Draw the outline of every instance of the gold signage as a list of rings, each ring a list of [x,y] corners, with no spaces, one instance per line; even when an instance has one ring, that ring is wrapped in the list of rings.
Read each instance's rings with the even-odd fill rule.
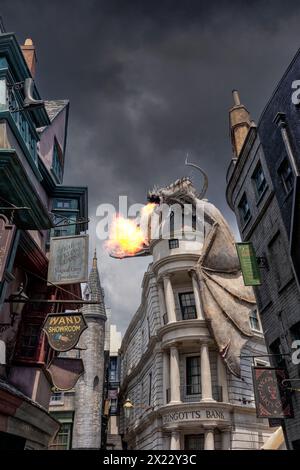
[[[82,313],[78,312],[79,313],[70,313],[48,314],[43,327],[43,330],[46,334],[50,345],[54,350],[62,352],[72,349],[76,346],[82,333],[87,327],[86,321]]]

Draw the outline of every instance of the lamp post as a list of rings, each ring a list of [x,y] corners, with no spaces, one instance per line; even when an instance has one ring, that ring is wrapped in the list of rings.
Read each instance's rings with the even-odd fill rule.
[[[127,419],[129,419],[131,415],[132,410],[134,407],[134,406],[131,401],[127,398],[123,404],[123,407],[126,420]]]
[[[24,306],[24,301],[28,300],[28,296],[23,292],[24,288],[22,283],[20,286],[17,292],[12,293],[9,298],[10,302],[10,310],[11,322],[11,326],[13,326],[15,317],[21,314]]]
[[[131,416],[132,411],[134,407],[140,408],[144,408],[146,411],[151,409],[152,410],[155,408],[151,405],[147,405],[142,403],[139,403],[134,405],[131,401],[131,400],[127,398],[123,404],[124,414],[125,414],[125,418],[129,419]]]

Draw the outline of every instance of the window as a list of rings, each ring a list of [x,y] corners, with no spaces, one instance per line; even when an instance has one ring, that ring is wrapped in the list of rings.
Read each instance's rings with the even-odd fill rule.
[[[261,331],[261,327],[259,319],[259,317],[257,309],[253,309],[250,313],[250,322],[251,328],[252,330]]]
[[[270,242],[268,246],[269,254],[269,258],[271,261],[270,266],[270,270],[276,282],[278,290],[281,288],[291,279],[292,275],[291,267],[289,262],[283,262],[283,260],[287,259],[287,254],[284,242],[283,242],[281,233],[277,232],[276,234]]]
[[[40,329],[41,329],[40,325],[36,324],[25,324],[23,332],[21,337],[20,352],[20,357],[35,358],[38,346],[40,334]]]
[[[283,349],[281,344],[280,339],[276,339],[270,346],[271,357],[273,365],[280,368],[286,368],[285,358]]]
[[[76,199],[60,198],[54,198],[52,202],[52,212],[54,215],[54,227],[51,231],[51,236],[57,237],[62,236],[71,236],[76,234],[81,227],[76,225],[79,212],[78,207],[78,202]]]
[[[50,405],[63,405],[63,400],[64,394],[61,392],[56,392],[51,395]]]
[[[118,413],[118,400],[114,398],[110,400],[110,415],[114,415]]]
[[[118,358],[116,357],[112,357],[110,358],[109,377],[109,381],[112,382],[117,382],[118,380]]]
[[[169,249],[174,249],[179,247],[179,240],[177,239],[170,239],[169,242]]]
[[[54,140],[53,152],[52,161],[52,170],[55,176],[59,183],[61,183],[63,178],[63,155],[61,150],[55,138]]]
[[[241,219],[244,225],[250,218],[251,216],[250,208],[247,199],[246,194],[245,193],[242,197],[238,206],[239,211]]]
[[[262,195],[267,186],[267,184],[262,167],[260,163],[259,163],[252,177],[255,187],[258,199],[261,195]]]
[[[196,309],[194,296],[193,292],[186,292],[188,293],[183,293],[179,294],[180,306],[183,321],[184,320],[190,319],[194,319],[197,317],[196,314]]]
[[[198,434],[200,435],[185,435],[184,451],[185,450],[191,450],[195,451],[200,450],[204,450],[204,435],[202,434]]]
[[[194,356],[192,357],[187,357],[186,360],[186,395],[190,395],[199,394],[200,392],[200,357],[198,356]]]
[[[280,178],[283,186],[286,193],[287,194],[291,191],[294,185],[294,177],[292,169],[289,162],[287,158],[285,158],[279,167],[278,172]]]
[[[53,209],[58,209],[71,210],[75,209],[76,211],[78,208],[78,202],[76,199],[56,198],[54,199],[53,200]]]
[[[298,322],[292,326],[290,330],[292,338],[292,340],[300,340],[300,322]]]
[[[147,323],[148,329],[147,327],[148,333],[148,340],[150,340],[151,335],[150,322],[149,317],[147,317]]]
[[[50,448],[52,450],[69,450],[71,446],[72,423],[61,423],[61,426],[59,431]]]
[[[148,405],[151,406],[152,396],[152,372],[150,372],[149,375],[149,386],[148,401]]]
[[[254,365],[257,367],[268,367],[270,364],[266,361],[260,359],[254,358]]]

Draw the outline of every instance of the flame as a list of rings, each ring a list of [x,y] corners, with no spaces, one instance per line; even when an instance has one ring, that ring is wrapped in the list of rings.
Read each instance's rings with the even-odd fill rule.
[[[116,257],[121,258],[128,256],[133,256],[143,249],[148,246],[148,241],[147,236],[135,220],[125,218],[119,214],[114,218],[110,228],[109,239],[105,245],[108,251]],[[149,203],[142,208],[141,213],[141,217],[149,217],[153,211],[156,205],[155,203]]]

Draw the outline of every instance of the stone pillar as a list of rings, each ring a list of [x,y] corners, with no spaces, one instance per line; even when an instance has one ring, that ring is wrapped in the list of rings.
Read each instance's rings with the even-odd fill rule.
[[[169,389],[169,401],[170,399],[170,356],[169,351],[163,351],[163,403],[164,405],[168,403],[167,400],[167,389]]]
[[[176,316],[175,303],[173,290],[171,282],[170,275],[166,274],[163,278],[166,308],[168,317],[168,323],[172,322],[176,322]]]
[[[180,450],[180,432],[176,431],[172,431],[171,435],[170,444],[170,450]]]
[[[157,287],[158,285],[158,294],[160,307],[161,317],[161,322],[163,326],[164,324],[164,319],[167,314],[165,299],[163,286],[161,282],[158,282]],[[167,321],[168,323],[168,319],[167,317]]]
[[[204,320],[205,318],[204,316],[202,307],[201,302],[199,287],[197,276],[195,272],[192,272],[191,274],[192,280],[193,290],[195,301],[197,317],[197,319]]]
[[[202,396],[201,401],[214,401],[212,395],[212,389],[211,372],[209,354],[208,344],[206,343],[202,343],[201,346],[201,390]]]
[[[231,450],[231,434],[230,429],[226,429],[222,431],[221,436],[221,440],[222,450]]]
[[[218,381],[218,385],[222,387],[222,401],[227,403],[229,400],[228,390],[227,375],[226,369],[223,361],[220,355],[221,354],[218,354],[217,359],[217,369]]]
[[[214,450],[214,430],[212,429],[205,429],[204,440],[204,450]]]
[[[171,403],[179,403],[181,402],[180,395],[180,379],[179,358],[179,354],[178,350],[176,346],[172,346],[170,349],[170,384],[171,392],[170,390],[171,398]]]

